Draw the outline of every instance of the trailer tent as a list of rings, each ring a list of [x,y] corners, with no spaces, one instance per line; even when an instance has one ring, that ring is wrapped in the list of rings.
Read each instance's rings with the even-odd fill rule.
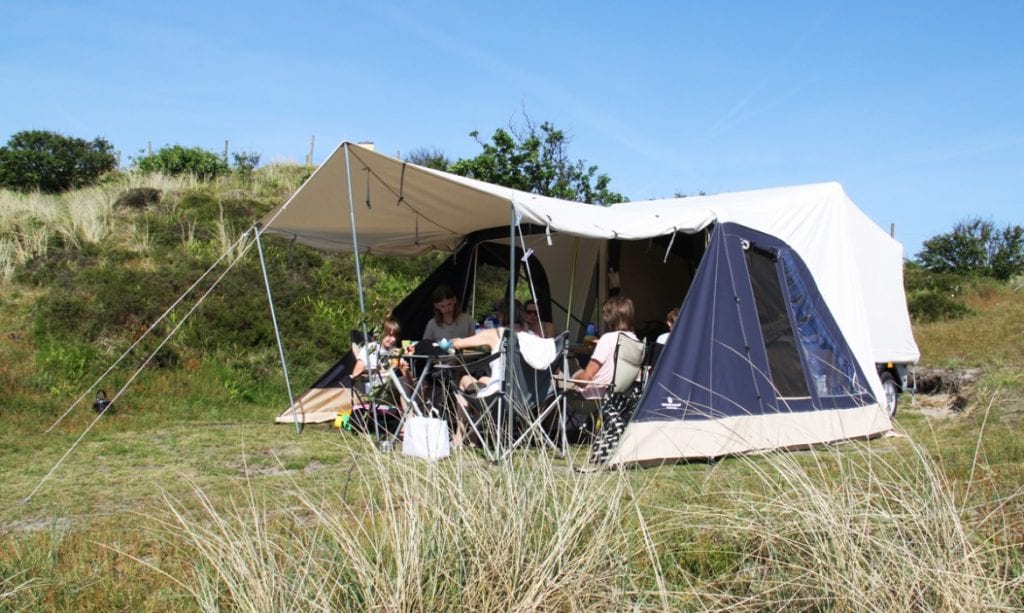
[[[409,164],[348,142],[338,148],[291,198],[261,219],[261,230],[326,250],[412,255],[439,248],[453,253],[453,264],[471,269],[476,251],[467,247],[492,242],[515,245],[547,277],[547,318],[576,336],[598,302],[615,290],[630,296],[636,302],[639,321],[660,320],[669,307],[683,305],[679,323],[611,462],[647,462],[738,453],[879,435],[892,427],[878,400],[884,396],[874,365],[879,362],[915,362],[919,354],[911,332],[902,283],[902,247],[862,213],[837,183],[830,183],[631,203],[602,207],[539,196]],[[462,301],[472,311],[473,287],[465,286]],[[403,327],[414,336],[418,328],[403,320]]]

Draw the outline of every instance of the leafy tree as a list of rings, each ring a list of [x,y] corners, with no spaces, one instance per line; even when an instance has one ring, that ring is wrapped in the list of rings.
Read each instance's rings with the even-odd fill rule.
[[[405,160],[418,165],[442,171],[447,171],[451,163],[447,157],[440,151],[436,149],[426,148],[419,148],[413,150],[406,156]]]
[[[986,276],[1006,280],[1024,271],[1024,228],[1018,225],[1009,225],[999,230],[992,221],[979,218],[974,218],[956,222],[952,232],[938,235],[924,241],[922,250],[916,255],[916,260],[926,269],[933,272]]]
[[[51,131],[34,130],[15,133],[0,151],[0,186],[22,191],[38,190],[50,193],[57,193],[94,184],[103,174],[116,169],[117,159],[109,142],[98,137],[91,141],[70,137]]]
[[[510,126],[509,130],[497,129],[489,142],[481,139],[477,130],[469,134],[482,146],[483,151],[474,158],[457,160],[448,170],[453,173],[520,190],[563,199],[605,205],[626,201],[624,196],[609,189],[610,179],[606,174],[599,174],[597,165],[587,165],[583,160],[573,161],[568,156],[569,136],[546,121],[536,126],[526,118],[525,128]]]
[[[242,177],[250,177],[259,164],[261,157],[259,153],[243,151],[232,154],[235,169]]]
[[[914,262],[904,262],[904,282],[909,312],[913,321],[921,323],[950,319],[962,318],[972,311],[963,301],[963,295],[970,282],[965,276],[950,272],[933,272]]]
[[[180,145],[164,147],[152,154],[143,156],[134,160],[136,167],[144,173],[160,172],[170,175],[192,174],[201,179],[208,180],[227,173],[230,169],[223,158],[217,154],[198,147],[186,148]]]

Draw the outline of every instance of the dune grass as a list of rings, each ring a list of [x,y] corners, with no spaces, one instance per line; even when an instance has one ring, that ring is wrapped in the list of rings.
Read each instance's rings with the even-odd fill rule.
[[[169,176],[128,171],[114,174],[97,186],[60,194],[23,193],[0,189],[0,285],[10,283],[17,268],[55,248],[80,249],[84,246],[110,241],[131,251],[146,252],[149,247],[149,228],[129,212],[115,210],[114,202],[128,190],[143,188],[159,190],[163,199],[161,205],[172,211],[183,194],[202,188],[229,198],[245,198],[278,202],[294,191],[309,172],[295,165],[268,165],[245,177],[228,175],[211,184],[202,182],[191,176]],[[232,245],[242,229],[235,228],[221,215],[219,230],[223,249]]]
[[[196,427],[183,422],[137,432],[126,424],[99,433],[29,506],[14,503],[43,472],[54,455],[36,440],[15,450],[9,436],[0,439],[4,465],[28,459],[24,472],[0,487],[3,501],[0,559],[6,603],[13,608],[175,610],[367,610],[760,610],[785,608],[859,610],[1013,610],[1024,604],[1021,582],[1024,504],[1016,488],[1021,470],[998,477],[986,442],[994,431],[975,431],[977,452],[963,465],[947,466],[927,448],[903,437],[654,469],[583,473],[571,471],[565,461],[534,449],[496,466],[467,450],[433,466],[396,454],[379,454],[363,438],[315,427],[298,436],[288,429],[256,421]]]

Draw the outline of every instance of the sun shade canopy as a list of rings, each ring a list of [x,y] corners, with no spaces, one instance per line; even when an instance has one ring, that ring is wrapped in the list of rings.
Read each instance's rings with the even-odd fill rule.
[[[836,182],[717,194],[708,196],[630,202],[605,207],[541,196],[411,164],[351,143],[342,143],[288,201],[268,213],[260,222],[265,233],[285,236],[321,250],[352,252],[356,244],[361,252],[396,255],[414,255],[434,249],[452,250],[471,232],[510,225],[512,221],[546,227],[548,232],[590,239],[641,240],[680,232],[693,234],[715,223],[734,222],[781,239],[800,253],[819,288],[844,329],[869,329],[876,360],[914,362],[920,354],[912,335],[902,280],[903,248],[860,210]]]
[[[614,207],[601,207],[528,193],[430,169],[389,157],[357,145],[345,143],[334,152],[289,200],[266,215],[260,222],[266,233],[288,236],[316,248],[335,251],[352,251],[354,247],[349,206],[349,177],[360,251],[380,254],[413,255],[433,249],[453,249],[466,235],[478,230],[510,225],[513,209],[517,212],[517,221],[548,227],[552,231],[587,237],[633,239],[703,228],[715,219],[709,209],[675,210],[660,222]]]

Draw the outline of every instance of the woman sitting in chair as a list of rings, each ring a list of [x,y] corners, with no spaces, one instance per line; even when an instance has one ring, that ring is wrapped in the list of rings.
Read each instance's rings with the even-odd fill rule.
[[[463,338],[452,339],[452,348],[459,351],[467,349],[481,347],[487,347],[493,356],[499,351],[501,339],[508,321],[508,302],[498,302],[495,308],[498,326],[494,328],[483,328],[474,335]],[[476,377],[471,374],[467,374],[461,377],[459,383],[459,388],[464,391],[475,389],[478,395],[485,396],[500,388],[501,378],[504,373],[504,363],[502,359],[497,358],[490,360],[490,372],[486,375]],[[514,307],[515,311],[513,329],[517,332],[521,331],[523,324],[523,308],[517,299]]]
[[[526,301],[524,309],[525,327],[526,331],[543,338],[551,338],[555,336],[555,330],[554,325],[550,322],[542,321],[538,303],[533,299]]]
[[[495,311],[498,327],[508,327],[510,319],[508,312],[509,310],[509,304],[507,300],[502,300],[495,304]],[[522,332],[525,328],[525,314],[523,304],[518,300],[514,300],[514,315],[512,328],[517,332]]]
[[[612,382],[614,371],[615,354],[619,333],[624,333],[636,340],[637,338],[633,330],[634,306],[630,299],[622,295],[609,298],[602,307],[602,316],[605,332],[600,338],[585,368],[575,373],[572,378],[576,382],[583,397],[590,399],[599,399],[603,397],[606,389]]]
[[[476,388],[481,395],[485,395],[484,390],[491,391],[491,387],[496,391],[504,372],[504,363],[502,359],[498,358],[490,360],[489,374],[477,378],[471,374],[466,374],[459,378],[458,387],[464,391]],[[457,351],[462,351],[467,349],[484,347],[488,348],[492,355],[496,354],[500,349],[501,338],[504,333],[504,328],[485,328],[470,337],[452,339],[452,348]]]
[[[452,350],[461,351],[474,348],[487,347],[490,353],[488,373],[480,377],[468,372],[458,379],[459,390],[471,398],[480,399],[488,398],[501,391],[503,380],[506,375],[506,357],[502,350],[502,343],[509,331],[503,327],[482,329],[472,336],[450,340]],[[520,326],[517,322],[513,328],[516,332],[516,351],[528,365],[534,368],[548,368],[558,355],[559,350],[554,339],[544,339],[519,330]],[[467,432],[469,404],[464,396],[456,395],[456,400],[463,409],[457,416],[456,432],[453,440],[461,441]]]
[[[501,338],[504,332],[504,328],[484,328],[473,335],[449,340],[444,338],[436,345],[445,347],[449,342],[451,351],[459,351],[486,346],[492,355],[489,364],[489,375],[477,377],[468,373],[461,376],[456,384],[461,392],[472,392],[479,397],[485,397],[499,390],[504,371],[504,360],[495,355],[500,351]],[[469,405],[462,396],[456,395],[455,400],[462,409],[453,415],[455,428],[452,437],[452,447],[460,447],[469,435],[472,419],[467,413]]]
[[[516,333],[518,349],[528,363],[548,366],[554,357],[555,345],[552,338],[541,338],[526,330],[523,323],[523,309],[520,303],[516,300],[513,329]],[[507,307],[499,311],[501,327],[482,329],[472,336],[451,340],[452,348],[459,351],[477,347],[488,347],[492,356],[499,352],[502,338],[506,331],[504,321],[508,318],[505,314]],[[490,360],[490,371],[487,375],[475,377],[471,374],[464,375],[459,382],[460,389],[464,391],[476,389],[478,396],[485,396],[499,389],[505,366],[501,357]]]

